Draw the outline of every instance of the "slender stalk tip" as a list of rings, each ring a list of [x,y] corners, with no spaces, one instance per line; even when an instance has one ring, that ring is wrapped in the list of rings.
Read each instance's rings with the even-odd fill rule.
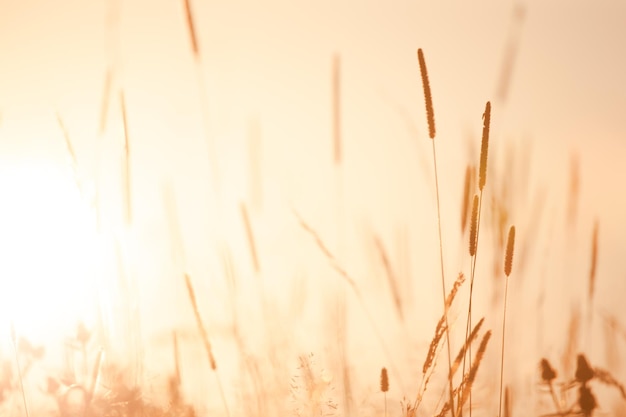
[[[489,138],[490,127],[491,111],[491,105],[489,101],[486,104],[484,113],[483,114],[483,129],[481,145],[480,161],[479,176],[479,189],[482,191],[486,183],[487,169],[488,150]]]
[[[507,277],[510,275],[512,268],[515,240],[515,226],[511,226],[509,232],[507,241],[507,245],[505,259],[504,272]]]
[[[191,47],[193,53],[196,58],[200,57],[199,56],[199,49],[196,30],[194,20],[193,13],[191,7],[190,0],[184,0],[183,2],[186,20],[187,26],[189,31]]]
[[[436,132],[435,126],[434,113],[433,107],[431,91],[429,81],[424,55],[421,47],[418,51],[418,58],[424,93],[425,99],[427,118],[428,125],[429,131],[429,137],[434,140]]]

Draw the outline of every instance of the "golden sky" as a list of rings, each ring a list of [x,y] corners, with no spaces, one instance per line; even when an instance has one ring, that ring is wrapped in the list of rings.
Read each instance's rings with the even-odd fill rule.
[[[451,236],[446,262],[452,272],[461,266],[462,241],[456,243],[463,172],[469,157],[476,158],[485,101],[493,102],[491,156],[494,171],[506,176],[505,149],[514,144],[517,156],[530,146],[530,191],[544,190],[546,215],[540,221],[543,245],[572,242],[563,235],[571,155],[578,153],[581,167],[581,199],[574,253],[559,253],[564,264],[573,258],[577,266],[534,265],[543,276],[555,271],[581,274],[579,288],[585,288],[591,232],[594,217],[601,223],[598,295],[608,310],[617,312],[626,289],[626,266],[623,257],[626,229],[626,117],[626,3],[617,1],[482,1],[478,2],[362,1],[231,1],[191,0],[199,39],[201,66],[193,58],[181,0],[0,0],[0,164],[28,165],[44,159],[64,163],[68,159],[55,113],[60,113],[73,141],[81,177],[93,190],[96,173],[101,171],[109,225],[118,225],[119,162],[123,151],[119,91],[124,90],[131,150],[134,223],[128,250],[136,255],[132,273],[140,283],[155,282],[142,290],[144,300],[160,300],[164,288],[174,292],[185,307],[184,288],[171,277],[185,270],[197,278],[201,293],[225,291],[224,284],[202,279],[221,272],[216,240],[227,239],[244,275],[252,270],[239,209],[241,201],[249,205],[265,277],[282,297],[288,297],[290,281],[294,275],[328,273],[322,255],[294,221],[293,207],[325,237],[354,274],[372,274],[362,236],[375,231],[393,247],[406,228],[411,250],[423,253],[413,259],[413,270],[438,271],[436,260],[431,156],[415,49],[424,49],[434,98],[443,211],[445,236]],[[343,163],[340,173],[332,167],[331,66],[333,53],[341,56]],[[508,43],[517,34],[517,49],[506,101],[496,95]],[[221,184],[219,198],[212,192],[204,121],[215,141]],[[255,140],[264,200],[252,201],[250,179],[250,143]],[[173,197],[183,249],[172,249],[165,188]],[[102,99],[107,68],[114,68],[106,131],[99,136]],[[437,281],[424,284],[423,301],[432,306],[433,319],[440,305],[424,294],[439,296]],[[518,222],[530,224],[530,204],[517,208]],[[554,285],[557,292],[568,281],[562,276]],[[517,21],[515,11],[522,7],[523,19]]]

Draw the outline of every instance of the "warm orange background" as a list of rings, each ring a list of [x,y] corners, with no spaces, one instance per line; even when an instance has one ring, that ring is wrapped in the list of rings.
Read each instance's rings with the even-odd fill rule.
[[[134,224],[126,236],[132,258],[131,275],[137,280],[147,333],[157,332],[190,320],[184,286],[178,277],[187,270],[194,278],[212,324],[218,328],[228,307],[218,251],[221,239],[229,242],[244,285],[255,282],[238,204],[243,200],[249,205],[266,287],[287,306],[294,277],[328,275],[327,286],[338,284],[319,250],[299,227],[291,211],[293,207],[321,234],[354,276],[373,276],[382,271],[371,259],[371,244],[365,241],[372,232],[379,233],[396,254],[402,251],[399,236],[406,232],[416,307],[423,315],[424,341],[428,341],[440,308],[432,165],[416,51],[418,47],[425,51],[434,98],[443,214],[447,265],[450,278],[468,265],[458,227],[463,174],[468,158],[476,159],[485,100],[493,100],[490,164],[495,175],[506,175],[505,148],[531,149],[530,195],[543,187],[545,200],[534,256],[520,284],[512,285],[511,294],[530,287],[511,309],[522,313],[533,306],[541,280],[547,280],[555,326],[566,326],[570,305],[585,298],[593,218],[600,221],[597,305],[626,321],[622,303],[626,290],[625,234],[626,192],[626,3],[615,1],[526,1],[507,101],[498,100],[496,93],[508,41],[515,24],[513,1],[459,2],[375,1],[192,1],[201,52],[201,74],[208,102],[208,122],[217,147],[221,185],[218,198],[211,187],[197,67],[192,54],[181,1],[0,0],[0,163],[19,165],[46,159],[65,164],[67,157],[54,112],[60,112],[72,138],[83,178],[92,184],[98,169],[110,179],[103,180],[103,215],[110,231],[121,228],[118,193],[122,132],[118,91],[125,91],[131,151]],[[341,54],[344,164],[338,172],[332,166],[331,64],[334,53]],[[571,235],[564,232],[571,153],[579,154],[582,183],[577,228]],[[172,249],[164,191],[166,185],[174,196],[182,247]],[[98,134],[106,68],[114,69],[106,133]],[[252,197],[249,148],[254,140],[259,151],[258,170],[264,198]],[[516,211],[511,221],[521,226],[518,238],[523,242],[532,207],[529,203]],[[558,351],[565,329],[548,334],[542,354]],[[311,322],[324,304],[324,289],[312,292]],[[364,288],[377,290],[377,284],[364,280]],[[110,273],[118,270],[111,260]]]

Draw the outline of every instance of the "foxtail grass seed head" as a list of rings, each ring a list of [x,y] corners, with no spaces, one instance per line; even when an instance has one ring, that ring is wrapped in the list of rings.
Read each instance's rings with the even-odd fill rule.
[[[585,384],[594,377],[594,372],[587,360],[585,356],[580,353],[577,357],[577,366],[576,370],[575,375],[576,380],[582,384]]]
[[[483,114],[483,129],[481,145],[480,161],[479,174],[479,189],[482,191],[486,183],[487,168],[488,152],[488,147],[490,127],[491,109],[491,105],[489,101],[486,104],[485,110]]]
[[[582,413],[586,417],[591,416],[594,410],[597,406],[597,402],[589,387],[584,384],[579,388],[579,393],[578,404]]]
[[[424,362],[422,369],[424,376],[427,372],[432,366],[436,355],[437,349],[446,329],[445,314],[440,319],[436,327],[435,334],[433,338],[430,343],[427,355]]]
[[[492,333],[489,329],[483,336],[477,352],[470,368],[469,372],[465,375],[462,383],[462,387],[459,387],[460,395],[460,399],[457,407],[463,407],[469,398],[478,370],[483,358]]]
[[[504,272],[507,277],[510,275],[512,268],[515,240],[515,226],[511,226],[508,236],[507,243],[505,258]]]
[[[418,58],[424,93],[427,117],[428,126],[429,130],[429,138],[434,139],[436,135],[434,114],[431,91],[429,81],[426,65],[423,52],[421,48],[418,51]]]
[[[476,256],[477,246],[478,224],[478,206],[479,200],[478,195],[474,195],[472,207],[471,221],[470,228],[470,234],[469,251],[471,256]]]
[[[384,366],[381,370],[380,383],[381,392],[385,392],[384,393],[388,392],[389,388],[388,374],[387,370]]]
[[[459,351],[451,368],[450,373],[450,377],[454,377],[455,374],[461,364],[461,363],[466,356],[466,354],[470,348],[470,347],[473,342],[477,337],[481,327],[484,321],[484,316],[474,327],[470,334],[466,339],[462,347]]]
[[[446,298],[445,303],[446,309],[449,309],[452,305],[457,293],[461,286],[465,281],[465,276],[462,272],[460,273],[459,273],[457,278],[454,283],[452,288]]]
[[[544,358],[542,358],[540,363],[541,369],[541,375],[543,382],[550,384],[556,377],[557,376],[556,372],[551,366],[548,360]]]

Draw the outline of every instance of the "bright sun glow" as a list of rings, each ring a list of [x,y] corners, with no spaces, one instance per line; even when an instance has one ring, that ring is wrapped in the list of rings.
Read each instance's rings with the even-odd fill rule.
[[[0,170],[0,330],[3,340],[12,320],[18,333],[43,342],[73,329],[79,320],[91,320],[94,308],[94,277],[97,261],[97,244],[95,224],[91,210],[83,198],[67,167],[39,161],[28,164],[1,165]]]

